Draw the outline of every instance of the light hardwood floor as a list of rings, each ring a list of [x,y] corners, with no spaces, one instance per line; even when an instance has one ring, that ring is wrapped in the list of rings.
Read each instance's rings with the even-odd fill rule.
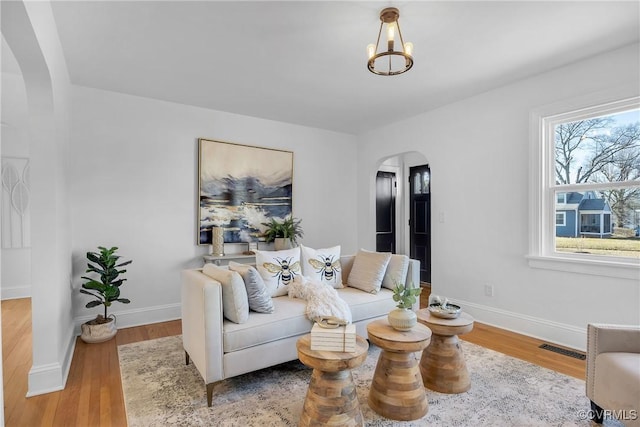
[[[64,390],[25,399],[27,388],[27,375],[32,363],[31,344],[31,313],[30,298],[2,301],[2,323],[5,423],[6,427],[21,426],[29,427],[38,426],[126,426],[126,420],[117,353],[117,345],[180,334],[181,324],[180,320],[120,329],[115,339],[104,343],[89,345],[77,340],[69,376]],[[460,338],[581,379],[585,376],[585,362],[538,348],[541,341],[493,327],[476,323],[473,331]],[[421,299],[429,298],[425,291]]]

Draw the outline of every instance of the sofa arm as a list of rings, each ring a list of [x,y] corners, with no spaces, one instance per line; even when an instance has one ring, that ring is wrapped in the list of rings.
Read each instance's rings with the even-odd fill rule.
[[[410,259],[405,283],[409,286],[416,288],[420,287],[420,260]],[[416,303],[411,307],[415,311],[419,310],[420,306],[420,297],[418,297]]]
[[[640,326],[626,325],[590,324],[588,326],[586,385],[587,397],[592,398],[594,394],[595,364],[596,358],[599,354],[609,352],[640,353]]]
[[[185,350],[207,384],[224,379],[223,358],[223,318],[222,289],[220,283],[202,273],[201,270],[182,270],[182,333],[183,345]]]
[[[606,352],[617,352],[640,353],[640,325],[620,325],[598,324],[588,324],[588,354],[595,356],[598,354]]]

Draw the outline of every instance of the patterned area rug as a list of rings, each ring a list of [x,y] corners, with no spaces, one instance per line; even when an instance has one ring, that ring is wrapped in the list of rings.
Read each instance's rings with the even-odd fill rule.
[[[310,369],[295,361],[223,381],[215,387],[212,408],[207,408],[204,382],[193,365],[186,366],[180,335],[119,346],[118,350],[128,423],[130,427],[146,426],[297,426],[311,373]],[[353,373],[366,426],[595,426],[585,417],[590,404],[585,396],[584,382],[467,342],[461,341],[472,383],[471,389],[466,393],[450,395],[426,390],[430,410],[424,418],[410,422],[399,422],[386,419],[373,412],[367,404],[368,392],[380,349],[371,345],[366,362]],[[620,426],[616,421],[607,421],[604,426]]]

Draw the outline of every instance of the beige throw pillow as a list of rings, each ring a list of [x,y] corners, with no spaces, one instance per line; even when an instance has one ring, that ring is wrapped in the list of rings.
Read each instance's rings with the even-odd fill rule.
[[[355,256],[352,268],[347,281],[347,285],[370,293],[376,293],[380,290],[383,278],[388,264],[391,257],[391,253],[386,253],[372,252],[361,249]]]
[[[218,267],[212,264],[206,264],[203,269],[203,273],[215,280],[221,283],[222,289],[223,315],[229,320],[235,323],[243,323],[247,321],[249,317],[249,307],[247,294],[243,280],[239,273]]]
[[[381,286],[392,290],[398,284],[409,285],[405,283],[409,265],[409,257],[405,255],[392,254],[383,279]]]

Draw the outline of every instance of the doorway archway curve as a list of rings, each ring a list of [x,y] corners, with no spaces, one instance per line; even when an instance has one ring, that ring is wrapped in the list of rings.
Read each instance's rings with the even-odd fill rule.
[[[396,230],[397,240],[397,253],[406,254],[410,254],[409,241],[409,229],[408,222],[410,217],[408,180],[410,167],[429,164],[427,156],[423,153],[419,151],[408,151],[387,155],[382,157],[376,161],[373,168],[369,172],[368,180],[370,187],[369,208],[369,212],[376,212],[376,178],[378,171],[394,171],[397,175],[397,205],[396,216],[398,226]],[[371,241],[375,243],[375,221],[372,221],[372,231],[370,229]]]
[[[64,158],[68,141],[68,124],[67,120],[70,85],[50,3],[44,2],[11,1],[1,3],[1,32],[18,63],[24,79],[29,117],[28,130],[31,183],[31,257],[38,260],[38,269],[32,264],[31,302],[32,308],[32,366],[29,373],[27,397],[63,389],[69,369],[75,341],[71,306],[70,241],[69,209],[66,197]]]

